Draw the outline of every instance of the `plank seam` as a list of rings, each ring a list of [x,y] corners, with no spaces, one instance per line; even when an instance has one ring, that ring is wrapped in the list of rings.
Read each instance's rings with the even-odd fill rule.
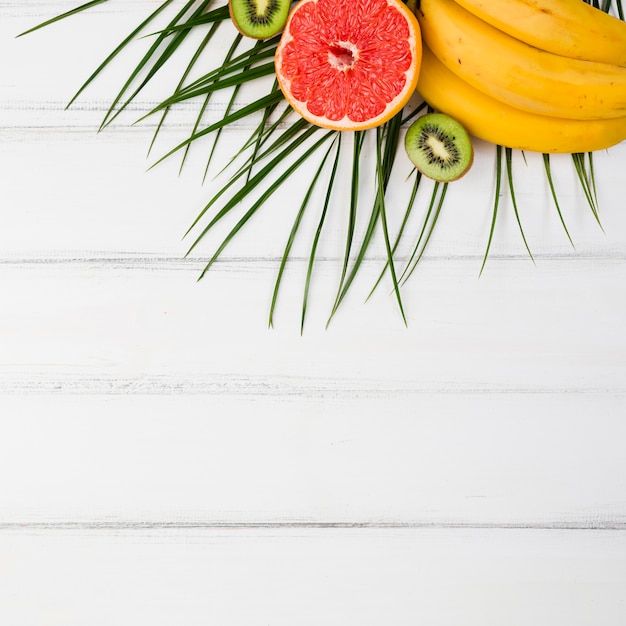
[[[299,530],[418,530],[434,529],[455,530],[500,530],[523,531],[626,531],[626,520],[563,521],[543,522],[484,522],[386,521],[269,521],[262,522],[192,521],[188,522],[148,521],[117,521],[95,520],[93,521],[33,522],[8,522],[0,523],[0,532],[87,532],[176,531],[249,531],[276,530],[280,531]]]
[[[386,398],[390,396],[434,395],[466,396],[501,395],[552,396],[575,395],[580,396],[609,396],[619,398],[626,398],[626,389],[619,387],[584,387],[548,386],[544,387],[500,386],[483,383],[464,384],[453,380],[431,384],[417,385],[412,381],[378,382],[375,387],[370,380],[332,379],[318,379],[291,377],[263,377],[207,374],[207,376],[181,375],[176,377],[161,375],[140,375],[135,378],[97,377],[92,378],[70,375],[46,376],[46,372],[36,372],[30,368],[28,375],[12,374],[10,370],[11,364],[0,365],[4,371],[0,384],[0,395],[79,395],[92,396],[153,395],[172,396],[189,395],[292,398]]]
[[[44,266],[87,265],[92,267],[134,269],[152,268],[157,269],[203,269],[207,259],[183,257],[151,255],[137,256],[133,255],[105,256],[90,255],[86,252],[84,257],[77,253],[71,256],[8,256],[0,257],[0,265],[24,267],[35,266]],[[591,261],[603,261],[622,262],[626,261],[626,252],[609,250],[600,252],[556,253],[535,253],[534,257],[536,261],[552,262]],[[279,263],[283,257],[272,255],[251,257],[237,256],[219,258],[215,261],[215,265],[255,264],[260,262]],[[483,257],[481,254],[472,254],[452,255],[435,253],[423,256],[422,262],[481,262]],[[495,253],[490,256],[489,261],[513,262],[528,261],[528,256],[522,253],[516,254]],[[337,264],[342,261],[342,257],[321,256],[316,258],[317,263]],[[384,255],[376,255],[362,261],[366,264],[382,263],[387,259]],[[290,256],[290,262],[308,264],[309,256]],[[398,261],[408,260],[408,257],[398,257]]]

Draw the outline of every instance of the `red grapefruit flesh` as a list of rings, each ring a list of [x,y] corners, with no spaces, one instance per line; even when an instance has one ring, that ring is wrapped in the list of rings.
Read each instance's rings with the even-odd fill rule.
[[[300,0],[290,14],[277,49],[275,58],[276,74],[280,87],[291,106],[305,119],[319,126],[340,130],[359,130],[378,126],[392,117],[403,108],[415,90],[418,78],[422,51],[419,25],[413,13],[399,0]]]

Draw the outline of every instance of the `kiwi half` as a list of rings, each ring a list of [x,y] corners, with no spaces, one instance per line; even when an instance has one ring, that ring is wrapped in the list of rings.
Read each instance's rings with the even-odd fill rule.
[[[416,168],[426,176],[440,182],[449,182],[461,178],[470,168],[473,162],[473,148],[470,137],[465,129],[457,120],[443,113],[428,113],[418,118],[408,129],[405,138],[405,147],[409,158]]]
[[[231,18],[236,28],[244,35],[256,39],[267,39],[279,33],[284,27],[288,17],[291,0],[229,0],[229,10]]]

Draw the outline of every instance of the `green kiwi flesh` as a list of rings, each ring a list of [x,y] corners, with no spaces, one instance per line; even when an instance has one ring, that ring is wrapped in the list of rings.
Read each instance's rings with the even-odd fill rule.
[[[229,10],[231,18],[236,28],[244,35],[256,39],[267,39],[277,34],[283,29],[288,18],[291,0],[229,0]]]
[[[416,168],[426,176],[440,182],[449,182],[461,178],[469,169],[473,162],[473,149],[470,137],[465,129],[457,120],[443,113],[428,113],[418,118],[408,129],[405,138],[405,147],[409,158]]]

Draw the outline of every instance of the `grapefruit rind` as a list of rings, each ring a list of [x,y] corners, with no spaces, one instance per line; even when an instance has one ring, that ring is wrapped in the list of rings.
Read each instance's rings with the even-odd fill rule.
[[[411,11],[400,0],[373,0],[367,4],[357,0],[300,0],[289,16],[275,54],[276,77],[283,94],[293,109],[309,122],[321,127],[337,130],[363,130],[379,126],[393,117],[407,104],[417,87],[422,50],[419,23]],[[369,15],[363,15],[366,7],[369,11]],[[372,18],[368,24],[366,17]]]

